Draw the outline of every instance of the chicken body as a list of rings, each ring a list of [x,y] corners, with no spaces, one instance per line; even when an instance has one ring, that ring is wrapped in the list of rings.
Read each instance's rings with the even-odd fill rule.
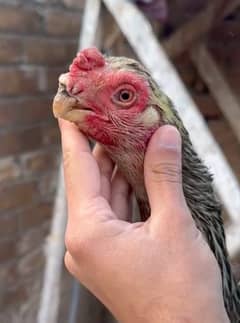
[[[105,57],[94,47],[80,52],[74,60],[69,72],[60,77],[59,90],[54,100],[53,108],[55,116],[74,122],[82,132],[102,145],[116,163],[134,190],[140,210],[141,217],[144,221],[150,214],[150,208],[144,182],[143,172],[144,156],[148,142],[151,136],[158,127],[165,124],[170,124],[176,126],[180,132],[182,137],[183,165],[183,188],[187,203],[191,211],[192,216],[198,228],[202,232],[215,256],[221,269],[225,307],[232,323],[240,323],[240,290],[233,276],[226,248],[224,231],[220,205],[216,198],[212,185],[212,178],[207,169],[197,155],[192,146],[189,136],[169,98],[162,92],[149,73],[141,64],[134,60],[123,57]]]

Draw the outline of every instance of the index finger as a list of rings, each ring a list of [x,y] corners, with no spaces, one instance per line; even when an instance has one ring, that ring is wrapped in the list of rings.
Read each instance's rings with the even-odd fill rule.
[[[79,203],[83,205],[99,195],[100,195],[100,175],[97,163],[92,155],[90,147],[87,139],[74,124],[59,118],[59,124],[61,133],[64,171],[67,197],[69,205],[79,207]]]

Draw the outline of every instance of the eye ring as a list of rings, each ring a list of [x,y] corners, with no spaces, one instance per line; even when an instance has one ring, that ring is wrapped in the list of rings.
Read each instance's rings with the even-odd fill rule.
[[[132,96],[134,95],[133,92],[132,92],[128,90],[124,89],[125,90],[121,90],[119,94],[119,100],[122,102],[128,102],[132,100]]]
[[[128,84],[127,85],[123,85],[118,88],[115,92],[112,97],[112,101],[116,104],[122,107],[129,107],[135,102],[137,97],[136,95],[136,91],[134,87]]]

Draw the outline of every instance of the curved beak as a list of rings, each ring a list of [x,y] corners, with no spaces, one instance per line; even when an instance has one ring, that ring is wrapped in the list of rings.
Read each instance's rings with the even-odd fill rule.
[[[53,112],[55,117],[58,118],[60,117],[69,121],[76,122],[80,122],[84,121],[85,117],[90,114],[94,114],[92,113],[94,112],[85,106],[84,107],[84,102],[81,102],[81,99],[70,96],[66,89],[67,85],[67,82],[69,73],[66,73],[59,76],[59,87],[57,93],[54,98],[53,103]]]

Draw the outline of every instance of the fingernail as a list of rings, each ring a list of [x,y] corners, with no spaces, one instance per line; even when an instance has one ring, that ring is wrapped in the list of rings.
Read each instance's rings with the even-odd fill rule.
[[[157,137],[158,147],[162,148],[175,149],[180,150],[181,148],[181,138],[180,134],[177,129],[173,126],[167,125],[163,126],[158,130],[158,132]]]

